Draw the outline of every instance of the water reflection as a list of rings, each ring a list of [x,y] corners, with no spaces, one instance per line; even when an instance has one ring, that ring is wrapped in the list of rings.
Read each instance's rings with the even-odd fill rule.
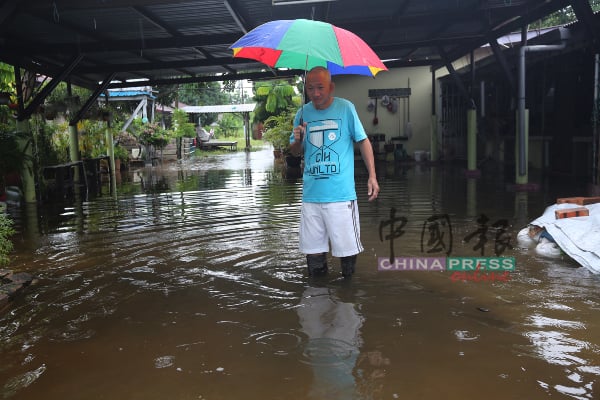
[[[302,332],[306,333],[307,339],[303,353],[304,361],[312,367],[313,377],[309,392],[309,399],[351,399],[356,398],[356,385],[354,372],[361,345],[360,329],[363,323],[363,318],[357,311],[354,304],[342,301],[337,295],[334,288],[316,286],[309,284],[302,294],[301,302],[297,310]]]

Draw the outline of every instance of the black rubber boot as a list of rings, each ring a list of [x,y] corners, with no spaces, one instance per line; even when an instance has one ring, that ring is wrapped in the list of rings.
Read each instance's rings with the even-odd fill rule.
[[[342,257],[341,260],[341,265],[342,275],[346,278],[350,278],[355,271],[355,267],[357,255],[352,255],[354,256]]]
[[[327,264],[326,253],[322,253],[320,254],[309,254],[305,257],[307,258],[308,274],[310,276],[319,276],[327,274],[328,270]]]

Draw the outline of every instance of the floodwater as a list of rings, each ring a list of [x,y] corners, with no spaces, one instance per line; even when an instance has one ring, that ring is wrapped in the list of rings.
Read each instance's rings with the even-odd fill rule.
[[[516,243],[516,232],[539,215],[559,196],[585,195],[575,181],[558,184],[542,178],[540,191],[519,193],[506,189],[515,176],[484,166],[481,179],[466,179],[460,167],[400,166],[382,163],[377,166],[382,191],[377,202],[366,202],[365,171],[359,161],[357,173],[364,251],[358,258],[357,272],[349,282],[341,279],[339,260],[329,257],[330,275],[315,280],[306,277],[304,256],[296,249],[302,181],[285,179],[269,151],[239,153],[139,170],[122,175],[116,199],[106,195],[91,200],[17,211],[16,247],[10,269],[34,273],[40,279],[0,313],[0,397],[10,399],[286,399],[600,399],[600,279],[566,259],[548,259]],[[450,272],[378,270],[378,257],[420,257],[428,251],[424,225],[440,215],[445,249],[455,256],[494,256],[497,228],[486,231],[487,242],[465,239],[480,227],[484,214],[490,226],[499,220],[512,241],[496,251],[517,260],[509,281],[452,281]]]

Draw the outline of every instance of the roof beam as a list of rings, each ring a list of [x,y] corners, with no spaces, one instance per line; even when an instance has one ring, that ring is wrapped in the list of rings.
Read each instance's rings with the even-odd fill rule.
[[[116,74],[110,74],[105,78],[101,84],[99,84],[83,106],[79,109],[76,115],[69,121],[69,125],[72,126],[76,125],[80,120],[84,118],[85,114],[87,113],[98,97],[110,84]]]
[[[155,79],[142,82],[129,82],[113,83],[109,85],[108,89],[133,87],[137,87],[141,84],[154,86],[155,85],[169,85],[187,83],[223,81],[246,80],[269,80],[278,79],[302,75],[305,72],[298,70],[287,70],[283,71],[277,71],[276,76],[271,72],[259,72],[217,75],[186,77],[163,79]]]
[[[509,84],[511,92],[514,96],[516,94],[517,90],[516,84],[505,56],[496,39],[494,37],[489,43],[496,59],[500,65],[501,69],[503,72],[506,79]]]
[[[224,4],[230,13],[235,22],[239,25],[241,31],[249,31],[255,27],[256,25],[245,10],[240,5],[238,0],[224,0]],[[229,43],[233,43],[236,39]]]
[[[84,67],[84,66],[77,68],[75,72],[84,74],[95,73],[120,72],[130,72],[147,71],[165,69],[176,69],[200,67],[222,66],[224,64],[249,64],[254,63],[250,60],[244,59],[235,59],[231,57],[226,57],[224,58],[203,59],[191,60],[186,60],[166,62],[155,62],[123,64],[116,64],[97,66]],[[261,65],[264,69],[264,65],[256,63],[257,66]]]
[[[471,21],[480,17],[483,12],[475,6],[468,9],[457,7],[451,10],[446,9],[442,10],[434,10],[418,14],[408,14],[400,15],[393,19],[388,17],[384,18],[363,19],[357,20],[339,22],[335,25],[354,32],[377,31],[384,29],[397,29],[400,27],[430,26],[434,25],[445,24],[451,21],[455,24],[459,25]]]
[[[135,12],[143,17],[148,21],[156,26],[161,29],[164,30],[173,36],[180,36],[179,32],[168,24],[165,21],[155,14],[143,7],[138,6],[134,6],[130,8],[132,8]]]
[[[489,31],[487,35],[482,34],[480,38],[475,38],[472,40],[464,42],[462,46],[458,47],[447,53],[448,61],[452,62],[468,53],[472,50],[480,47],[489,42],[490,38],[498,38],[506,34],[519,30],[524,26],[565,7],[568,5],[568,0],[556,0],[548,2],[543,2],[535,8],[531,9],[526,9],[524,13],[520,15],[511,15],[505,22],[498,24]],[[433,66],[434,70],[444,67],[444,62]]]
[[[83,59],[83,55],[77,55],[67,64],[59,74],[50,81],[47,85],[42,88],[38,94],[28,105],[18,117],[21,121],[30,117],[33,113],[42,103],[45,99],[56,87],[59,83],[67,78],[71,72],[79,62]]]
[[[140,47],[139,40],[115,40],[99,38],[97,41],[79,43],[45,44],[41,48],[39,43],[28,42],[28,43],[11,41],[3,45],[3,47],[12,51],[26,54],[31,53],[52,55],[58,52],[69,53],[79,52],[86,53],[114,51],[139,51]],[[144,49],[161,49],[176,48],[199,47],[211,45],[222,44],[230,45],[240,38],[239,34],[235,33],[226,33],[228,34],[181,36],[168,38],[148,39],[144,40]]]
[[[58,10],[65,9],[82,9],[115,8],[121,8],[131,6],[144,6],[165,5],[165,0],[129,0],[125,1],[121,0],[81,1],[83,0],[55,0],[52,2]],[[28,9],[47,9],[49,2],[46,0],[27,0],[25,7]],[[189,3],[189,0],[169,0],[169,4],[185,3]]]
[[[229,2],[228,0],[223,0],[224,4],[232,18],[233,18],[235,22],[243,33],[246,34],[249,30],[243,22],[241,17],[238,14],[237,10],[233,8],[233,7]]]
[[[598,43],[600,34],[598,27],[594,23],[594,14],[589,1],[577,0],[571,0],[571,4],[574,11],[576,15],[578,20],[582,21],[586,31],[593,37],[593,40],[597,50],[600,46],[600,43]]]
[[[445,52],[441,46],[438,50],[446,68],[453,79],[464,99],[469,103],[469,107],[475,108],[474,100],[469,92],[466,88],[463,82],[460,77],[460,74],[457,73],[452,64],[445,53]]]

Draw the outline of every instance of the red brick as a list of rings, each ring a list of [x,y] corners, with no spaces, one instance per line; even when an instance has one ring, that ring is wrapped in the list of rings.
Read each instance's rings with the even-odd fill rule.
[[[570,197],[566,198],[558,198],[556,202],[558,204],[568,203],[580,205],[586,205],[591,204],[600,203],[600,197]]]
[[[576,207],[574,208],[569,208],[557,210],[555,210],[555,218],[558,219],[574,217],[587,216],[589,216],[589,210],[585,207]]]

